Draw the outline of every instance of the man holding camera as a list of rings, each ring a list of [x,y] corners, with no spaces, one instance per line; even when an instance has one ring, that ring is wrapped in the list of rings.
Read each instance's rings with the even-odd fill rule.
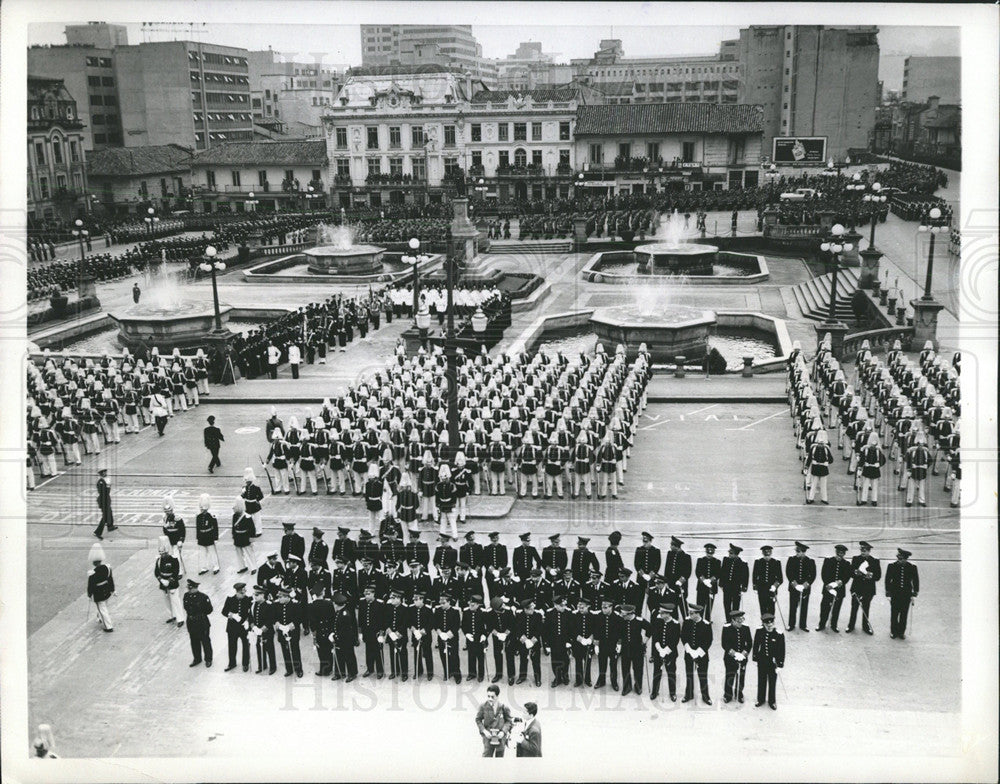
[[[483,741],[483,757],[503,757],[507,740],[512,724],[510,709],[505,705],[499,702],[499,687],[491,684],[487,689],[487,701],[481,705],[477,712],[476,723]]]

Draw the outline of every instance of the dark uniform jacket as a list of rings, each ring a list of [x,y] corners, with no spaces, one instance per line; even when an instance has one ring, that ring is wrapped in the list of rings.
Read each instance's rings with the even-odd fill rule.
[[[499,569],[508,566],[508,551],[505,545],[497,543],[490,543],[483,548],[483,565],[488,568]]]
[[[404,548],[404,554],[407,562],[414,561],[418,561],[423,565],[425,572],[429,568],[430,560],[430,555],[429,548],[426,542],[420,541],[411,541],[406,544]]]
[[[769,589],[771,585],[780,585],[783,581],[781,570],[781,564],[779,560],[774,558],[766,559],[762,557],[755,560],[753,570],[753,586],[754,590],[765,590]]]
[[[880,561],[872,556],[856,555],[851,558],[851,566],[853,571],[852,586],[852,593],[862,598],[875,596],[878,582],[882,576],[882,570]],[[863,572],[860,567],[867,562],[867,569]]]
[[[641,545],[636,548],[634,559],[634,566],[636,574],[650,574],[659,572],[662,561],[662,555],[660,549],[652,545]]]
[[[669,585],[675,585],[678,579],[682,579],[686,582],[690,577],[692,572],[692,564],[690,555],[682,550],[668,550],[665,557],[664,575]]]
[[[633,617],[627,620],[622,617],[619,629],[618,641],[621,645],[623,654],[629,653],[634,656],[641,655],[645,647],[642,634],[649,632],[649,624],[644,620],[637,617]]]
[[[624,564],[617,546],[609,546],[606,550],[605,555],[606,557],[605,562],[606,564],[604,578],[608,584],[616,580],[620,571]]]
[[[674,619],[661,614],[652,620],[651,625],[650,638],[653,643],[661,648],[669,649],[665,655],[674,656],[678,655],[681,628],[680,624]]]
[[[706,586],[714,596],[717,590],[722,571],[722,563],[717,557],[707,555],[698,558],[695,564],[695,575],[701,585],[705,585],[700,581],[707,579],[711,581],[711,586]]]
[[[203,546],[208,546],[213,544],[218,540],[219,532],[217,518],[208,511],[201,511],[196,518],[196,540],[198,545]]]
[[[696,622],[692,619],[685,619],[681,628],[681,640],[688,649],[699,648],[707,654],[708,651],[712,644],[713,636],[711,624],[701,621]]]
[[[180,576],[180,567],[178,559],[167,553],[163,553],[157,559],[154,566],[154,575],[159,582],[161,591],[174,590],[178,588]]]
[[[738,627],[731,623],[727,623],[723,627],[721,635],[721,646],[727,656],[734,652],[748,654],[751,652],[753,645],[751,634],[749,627],[742,625]]]
[[[785,572],[788,582],[789,591],[794,590],[794,583],[806,583],[805,591],[808,591],[811,584],[815,581],[817,574],[815,561],[811,557],[805,556],[792,556],[787,559],[785,567]]]
[[[836,581],[841,581],[842,583],[836,590],[837,596],[842,597],[846,594],[846,587],[853,575],[853,570],[849,562],[845,559],[838,559],[835,557],[828,557],[824,559],[822,570],[822,579],[825,586]]]
[[[885,572],[885,589],[887,597],[894,598],[916,597],[919,591],[919,579],[917,566],[907,561],[895,561],[887,565]]]
[[[759,666],[763,664],[768,666],[783,667],[785,655],[785,638],[783,633],[776,629],[769,632],[763,628],[759,628],[754,634],[752,658]]]
[[[290,555],[294,555],[304,559],[305,549],[305,543],[303,537],[295,532],[283,534],[280,545],[280,556],[283,562],[287,562]]]
[[[332,557],[336,558],[338,556],[343,558],[346,566],[353,568],[356,562],[356,549],[357,543],[348,537],[342,539],[338,537],[333,543],[332,548]]]
[[[248,629],[253,601],[252,597],[246,595],[241,597],[234,594],[226,597],[222,610],[222,615],[227,618],[227,630],[236,633],[241,633]]]
[[[524,580],[529,576],[532,569],[541,565],[541,559],[536,549],[531,545],[522,544],[515,548],[513,552],[512,569],[514,573],[519,579]]]
[[[556,570],[561,574],[568,564],[568,555],[565,547],[554,545],[550,545],[543,548],[541,555],[541,559],[542,567],[547,570]]]
[[[719,582],[722,587],[729,590],[735,589],[742,593],[746,591],[749,583],[749,568],[747,563],[738,557],[725,556],[722,561],[721,573]]]
[[[574,579],[581,584],[588,582],[590,570],[599,571],[599,564],[596,554],[585,547],[578,547],[572,551],[571,566]]]
[[[87,591],[88,597],[92,599],[96,602],[102,602],[107,600],[114,593],[115,589],[114,582],[111,570],[108,566],[102,563],[95,566],[93,570],[88,574],[88,582]]]

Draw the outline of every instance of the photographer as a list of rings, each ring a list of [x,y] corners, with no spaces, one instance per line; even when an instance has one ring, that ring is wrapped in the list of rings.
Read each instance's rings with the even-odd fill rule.
[[[491,684],[487,689],[487,701],[479,707],[476,717],[476,722],[483,740],[483,757],[503,757],[508,737],[512,724],[510,709],[499,701],[499,687]]]
[[[542,757],[541,742],[541,731],[540,724],[537,719],[537,703],[527,701],[524,705],[527,717],[523,724],[519,729],[522,737],[516,744],[516,757]]]

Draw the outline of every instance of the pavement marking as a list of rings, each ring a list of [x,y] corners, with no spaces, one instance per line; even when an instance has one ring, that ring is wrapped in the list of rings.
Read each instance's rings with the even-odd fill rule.
[[[717,406],[719,404],[712,404],[710,405],[691,412],[684,414],[684,416],[689,416],[708,410]]]
[[[753,427],[757,424],[761,423],[768,420],[780,415],[788,413],[783,410],[770,415],[766,417],[739,428],[730,428],[727,430],[746,430]]]

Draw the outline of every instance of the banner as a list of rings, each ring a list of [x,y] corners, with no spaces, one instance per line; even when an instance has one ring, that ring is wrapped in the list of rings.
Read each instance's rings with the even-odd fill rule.
[[[777,164],[813,164],[820,165],[826,163],[826,155],[827,137],[774,137],[773,142],[773,150],[772,161]]]

